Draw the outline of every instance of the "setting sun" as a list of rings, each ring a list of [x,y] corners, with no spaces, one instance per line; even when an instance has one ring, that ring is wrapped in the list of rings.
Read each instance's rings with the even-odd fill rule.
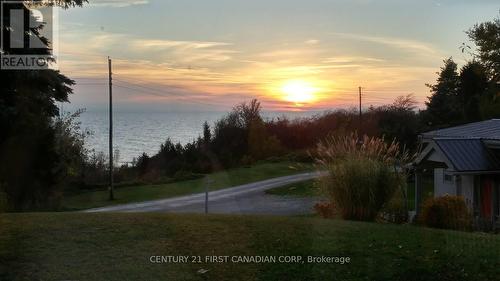
[[[314,87],[309,83],[305,81],[295,80],[285,82],[281,88],[281,91],[285,94],[284,98],[286,101],[293,102],[297,104],[312,102],[315,98],[315,93],[318,92],[318,89]]]

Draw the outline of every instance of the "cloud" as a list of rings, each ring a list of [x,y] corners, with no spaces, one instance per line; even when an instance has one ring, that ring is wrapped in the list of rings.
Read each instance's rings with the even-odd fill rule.
[[[145,5],[149,3],[149,0],[98,0],[92,1],[92,0],[88,3],[90,7],[112,7],[119,8],[137,5]]]
[[[111,54],[113,58],[113,69],[116,79],[137,84],[139,80],[146,81],[143,85],[157,90],[134,91],[126,88],[118,89],[130,101],[156,104],[174,102],[200,101],[230,107],[236,102],[254,97],[283,104],[280,83],[290,79],[301,79],[309,81],[323,90],[318,96],[318,105],[348,103],[355,100],[356,90],[359,85],[373,89],[389,86],[416,89],[416,96],[423,100],[428,92],[423,82],[432,81],[436,66],[429,67],[428,63],[422,64],[407,64],[407,58],[420,61],[436,54],[437,50],[431,45],[417,41],[397,38],[342,34],[336,36],[357,41],[349,43],[360,45],[359,41],[379,44],[389,52],[366,52],[356,49],[344,49],[342,44],[335,45],[338,40],[330,42],[328,37],[305,47],[304,42],[317,39],[299,40],[294,43],[278,42],[263,47],[210,40],[177,40],[170,38],[149,38],[139,34],[112,33],[76,27],[65,31],[61,37],[61,70],[71,77],[107,77],[106,55]],[[389,101],[400,93],[384,93]],[[121,86],[137,89],[129,84]],[[101,94],[96,89],[96,95]]]
[[[330,64],[341,64],[360,63],[378,63],[386,61],[383,59],[369,57],[355,56],[337,56],[335,57],[330,57],[323,60],[323,63]]]
[[[310,40],[306,40],[304,43],[308,45],[315,45],[319,43],[320,41],[316,39],[308,39]]]
[[[374,36],[368,35],[345,33],[333,33],[333,35],[353,40],[362,41],[379,44],[399,49],[404,51],[413,52],[417,52],[421,54],[434,55],[440,54],[440,52],[437,48],[430,44],[423,42],[415,40],[393,37]]]
[[[233,44],[222,42],[200,41],[155,40],[141,39],[133,39],[129,44],[132,50],[141,53],[147,53],[156,54],[158,58],[162,58],[166,60],[174,60],[179,63],[190,63],[202,61],[226,61],[232,58],[232,54],[237,53],[237,51],[225,48]]]
[[[65,30],[61,35],[60,42],[62,54],[70,55],[76,50],[85,50],[86,53],[107,55],[111,54],[115,57],[123,57],[132,60],[144,60],[154,62],[157,64],[167,63],[185,67],[189,67],[193,64],[200,66],[204,66],[215,63],[228,61],[232,59],[233,54],[238,53],[233,48],[232,43],[211,41],[187,40],[181,40],[146,38],[131,34],[117,33],[112,33],[104,31],[87,30],[85,27],[79,28],[77,27],[71,30]]]
[[[164,40],[139,40],[134,43],[142,48],[157,48],[162,49],[167,48],[178,47],[188,49],[198,49],[218,47],[231,45],[232,44],[221,42],[214,42],[192,41],[186,41]]]

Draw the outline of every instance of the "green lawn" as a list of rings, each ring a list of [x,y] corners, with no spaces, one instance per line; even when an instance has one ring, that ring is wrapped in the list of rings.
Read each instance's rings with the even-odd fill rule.
[[[500,275],[500,235],[456,232],[415,227],[307,218],[198,215],[126,214],[39,213],[35,214],[0,214],[0,280],[220,280],[445,280],[497,280]],[[238,263],[187,263],[155,264],[150,262],[150,256],[201,256],[203,260],[206,255],[237,256],[243,255],[276,256],[343,256],[351,258],[349,264],[307,263],[244,264]],[[196,273],[201,269],[210,270],[204,274]]]
[[[205,187],[205,179],[197,179],[166,184],[124,187],[116,189],[115,196],[117,199],[111,202],[107,200],[109,193],[105,190],[101,190],[69,195],[63,200],[63,209],[68,210],[78,210],[111,205],[173,197],[200,192],[203,192]],[[215,190],[276,177],[284,176],[312,170],[313,168],[311,164],[298,163],[292,162],[274,162],[272,163],[262,163],[247,167],[240,168],[214,173],[209,176],[213,181],[209,190]]]
[[[309,180],[303,182],[295,183],[284,186],[271,189],[266,191],[267,194],[283,196],[307,197],[312,196],[320,196],[319,192],[318,187],[315,180]]]

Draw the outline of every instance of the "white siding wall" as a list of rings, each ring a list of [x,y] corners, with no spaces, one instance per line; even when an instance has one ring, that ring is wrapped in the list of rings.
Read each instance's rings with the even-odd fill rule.
[[[446,195],[446,194],[451,195],[456,195],[457,190],[455,182],[454,177],[451,178],[451,181],[445,181],[445,169],[439,168],[438,169],[434,169],[434,193],[435,197],[438,197]]]
[[[472,210],[473,206],[474,198],[473,199],[474,193],[474,176],[472,175],[461,175],[461,194],[457,195],[463,196],[466,203],[470,210]]]

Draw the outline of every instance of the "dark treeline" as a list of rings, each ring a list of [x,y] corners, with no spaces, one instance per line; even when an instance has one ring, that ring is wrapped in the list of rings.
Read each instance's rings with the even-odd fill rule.
[[[285,117],[266,120],[262,116],[260,103],[255,100],[235,106],[233,110],[212,125],[205,122],[200,128],[203,133],[195,140],[185,145],[173,143],[169,138],[162,144],[155,155],[142,154],[129,165],[115,168],[115,181],[122,185],[166,182],[193,178],[205,173],[251,164],[263,160],[279,160],[312,161],[311,149],[320,141],[331,135],[349,135],[356,131],[371,136],[385,137],[389,142],[395,139],[402,143],[410,150],[415,149],[418,134],[420,126],[419,115],[415,107],[416,103],[411,96],[397,98],[393,104],[377,107],[372,107],[365,111],[360,123],[358,111],[351,109],[328,111],[309,118],[289,119]],[[73,178],[71,187],[86,188],[94,188],[107,185],[107,160],[102,153],[78,161],[82,168],[74,170],[79,172]],[[74,137],[67,137],[75,147],[81,146],[84,141],[76,142],[82,136],[71,132],[76,130],[64,130]],[[68,127],[73,123],[69,120],[61,123]],[[75,118],[72,114],[69,118]]]
[[[261,116],[261,104],[256,100],[238,105],[229,113],[214,124],[212,129],[208,123],[203,123],[203,134],[196,140],[185,145],[174,143],[168,138],[161,146],[157,154],[151,156],[144,154],[134,160],[131,166],[122,166],[116,170],[117,181],[125,184],[162,182],[192,178],[201,173],[206,173],[253,163],[257,161],[269,159],[279,160],[312,161],[311,149],[320,141],[331,135],[349,135],[357,131],[370,136],[384,137],[389,141],[398,140],[409,150],[415,150],[417,137],[421,127],[420,116],[415,107],[416,103],[411,96],[397,98],[393,104],[377,107],[372,107],[364,113],[361,122],[357,111],[353,109],[329,111],[310,118],[289,119],[284,117],[266,120]],[[85,182],[79,186],[93,187],[100,182]],[[101,173],[101,183],[106,184],[106,173]]]

